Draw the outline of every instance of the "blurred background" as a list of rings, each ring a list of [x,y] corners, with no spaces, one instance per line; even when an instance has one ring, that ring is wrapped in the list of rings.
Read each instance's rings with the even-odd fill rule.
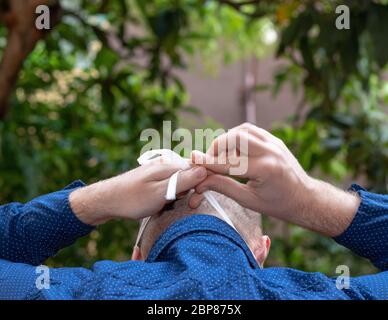
[[[245,121],[259,125],[283,139],[309,173],[346,189],[353,180],[376,192],[387,193],[388,179],[388,84],[386,80],[388,56],[388,1],[214,0],[67,0],[0,0],[0,202],[27,201],[38,195],[58,190],[76,179],[91,183],[134,167],[142,144],[138,138],[144,128],[162,129],[162,120],[172,120],[174,127],[228,129]],[[273,243],[267,266],[285,266],[334,275],[338,264],[347,264],[353,276],[375,271],[369,263],[336,245],[333,241],[291,225],[263,217],[264,232],[271,236]],[[99,259],[125,260],[130,259],[137,223],[116,221],[100,227],[50,260],[50,266],[89,266]],[[35,29],[35,9],[38,4],[48,4],[51,14],[51,29],[43,32]],[[335,9],[338,4],[347,4],[350,10],[350,30],[337,30]]]

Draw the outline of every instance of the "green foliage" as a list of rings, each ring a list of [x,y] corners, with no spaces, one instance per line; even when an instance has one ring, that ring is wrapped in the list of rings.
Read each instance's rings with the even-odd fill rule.
[[[64,16],[60,24],[53,29],[45,41],[40,43],[26,60],[13,96],[11,108],[5,120],[0,123],[0,201],[4,203],[12,201],[26,201],[38,195],[60,189],[75,179],[81,179],[88,183],[115,175],[134,167],[142,145],[139,139],[142,130],[148,128],[161,129],[163,120],[172,120],[176,126],[178,110],[191,110],[187,105],[187,95],[181,81],[174,75],[174,70],[185,67],[183,56],[195,55],[199,48],[216,39],[222,32],[208,31],[208,26],[217,24],[212,18],[219,8],[212,4],[203,6],[201,1],[80,1],[62,1]],[[118,221],[100,227],[89,236],[81,240],[49,261],[50,265],[59,266],[91,265],[94,261],[102,259],[126,260],[130,258],[137,223]],[[262,33],[253,31],[261,26],[259,21],[256,25],[250,25],[237,13],[230,8],[222,8],[223,27],[228,26],[229,41],[233,32],[239,30],[247,43],[249,36],[259,38]],[[5,45],[5,28],[0,27],[0,53]],[[236,58],[249,51],[246,47],[239,56],[235,49]],[[249,35],[243,35],[244,30],[250,30]]]
[[[295,91],[303,91],[303,98],[289,124],[275,129],[274,133],[288,144],[294,152],[304,168],[310,172],[332,178],[339,183],[351,179],[360,179],[365,186],[376,192],[388,193],[388,144],[387,85],[383,78],[388,60],[388,46],[384,40],[388,27],[388,7],[386,2],[373,1],[347,1],[351,14],[350,20],[351,26],[350,30],[338,30],[335,26],[335,7],[344,1],[311,1],[306,5],[300,6],[299,1],[294,1],[295,6],[288,11],[284,19],[290,18],[282,29],[281,39],[278,50],[278,56],[286,59],[291,63],[278,71],[275,77],[274,94],[280,91],[284,83],[291,83]],[[274,235],[274,247],[276,251],[271,263],[290,266],[311,271],[319,270],[333,275],[337,264],[348,264],[353,275],[366,273],[374,270],[366,260],[355,257],[325,238],[290,225],[287,229],[288,237]]]
[[[287,26],[283,29],[277,55],[290,59],[291,64],[277,74],[276,90],[287,80],[292,81],[296,90],[300,87],[304,89],[304,98],[291,126],[279,129],[276,133],[291,145],[307,170],[319,169],[324,173],[342,180],[346,175],[355,178],[364,176],[368,183],[367,187],[377,192],[388,192],[388,116],[384,110],[387,99],[386,85],[383,79],[384,68],[388,60],[388,47],[383,39],[388,29],[388,5],[369,1],[349,2],[351,27],[349,30],[338,30],[335,26],[335,7],[340,3],[334,2],[325,6],[319,6],[312,2],[296,15],[291,18]]]
[[[240,12],[233,10],[226,6],[221,6],[217,5],[217,1],[209,1],[199,10],[194,10],[190,13],[192,24],[196,26],[191,38],[186,40],[185,47],[189,54],[195,54],[201,61],[201,66],[211,72],[216,72],[221,64],[227,64],[250,57],[254,55],[258,58],[265,56],[275,50],[276,43],[275,39],[268,38],[268,35],[273,35],[274,31],[274,27],[271,19],[267,16],[252,20],[241,14]]]
[[[60,25],[53,30],[45,42],[40,43],[25,62],[12,103],[11,109],[5,121],[0,124],[0,170],[1,202],[16,201],[26,201],[38,195],[59,189],[78,178],[90,183],[99,179],[109,177],[134,167],[142,145],[139,140],[140,132],[146,128],[160,129],[164,118],[175,122],[177,110],[186,104],[187,96],[181,84],[168,69],[180,64],[176,50],[179,39],[178,35],[184,32],[180,21],[182,13],[173,6],[150,3],[145,6],[142,2],[112,1],[103,10],[97,11],[97,2],[82,5],[74,2]],[[100,228],[77,245],[65,250],[50,263],[54,265],[88,265],[97,259],[129,259],[136,223],[115,222]],[[127,21],[136,21],[147,32],[140,37],[128,37],[128,42],[123,32]],[[110,42],[120,35],[121,47],[116,49]],[[162,56],[166,58],[167,67],[161,66]]]

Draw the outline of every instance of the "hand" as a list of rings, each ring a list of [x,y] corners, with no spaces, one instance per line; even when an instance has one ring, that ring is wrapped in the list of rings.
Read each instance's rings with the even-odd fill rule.
[[[158,158],[142,166],[117,176],[76,190],[70,194],[70,204],[77,217],[86,224],[95,225],[100,224],[115,218],[140,219],[155,214],[161,210],[167,202],[164,197],[166,193],[168,183],[170,176],[181,168],[165,159]],[[201,167],[192,167],[190,170],[183,171],[179,174],[177,186],[177,194],[183,193],[193,188],[206,178],[206,170]]]
[[[213,143],[206,154],[193,151],[192,160],[194,164],[200,164],[216,174],[211,174],[201,183],[196,188],[196,193],[190,198],[190,206],[196,208],[202,200],[201,193],[209,189],[222,193],[238,202],[243,206],[270,216],[285,220],[327,235],[334,236],[343,232],[352,220],[360,202],[357,196],[338,189],[328,184],[309,177],[293,155],[282,141],[264,130],[250,124],[243,124],[218,137]],[[247,156],[247,171],[237,177],[249,179],[246,185],[224,175],[229,174],[232,164],[237,165],[236,158],[223,164],[216,158],[226,154],[237,158]],[[248,145],[247,154],[239,147],[243,141]],[[227,156],[225,160],[231,160]]]

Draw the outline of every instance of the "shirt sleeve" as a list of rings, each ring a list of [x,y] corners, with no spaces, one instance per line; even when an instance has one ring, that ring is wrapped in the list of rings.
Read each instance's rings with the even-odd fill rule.
[[[361,201],[358,211],[349,227],[339,236],[334,238],[335,241],[351,250],[355,253],[370,260],[375,266],[381,270],[388,270],[388,195],[383,195],[371,193],[357,185],[352,185],[351,190],[355,191],[359,194]]]
[[[91,270],[84,268],[49,268],[46,266],[34,266],[22,263],[16,263],[0,259],[0,300],[42,300],[50,299],[61,300],[63,299],[70,300],[79,298],[78,293],[85,283],[89,283],[93,273]]]
[[[289,268],[273,267],[256,271],[260,280],[267,284],[264,291],[261,282],[258,287],[259,299],[281,300],[285,299],[290,300],[384,300],[388,299],[388,272],[381,272],[376,274],[356,277],[348,277],[344,274],[337,277],[329,277],[319,272],[306,272]]]
[[[85,224],[76,217],[71,209],[69,201],[69,196],[72,191],[85,185],[80,181],[76,181],[62,190],[36,198],[26,204],[16,203],[12,203],[0,206],[0,259],[10,260],[8,261],[27,263],[33,265],[38,265],[61,249],[73,243],[76,239],[89,233],[94,227]]]

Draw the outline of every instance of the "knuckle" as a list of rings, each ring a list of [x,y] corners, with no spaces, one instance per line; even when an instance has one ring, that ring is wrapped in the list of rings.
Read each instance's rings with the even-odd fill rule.
[[[244,123],[240,125],[240,128],[245,129],[250,129],[254,127],[253,124],[252,124],[248,122],[244,122]]]
[[[268,135],[269,133],[269,132],[262,128],[258,127],[256,129],[257,132],[264,136]]]
[[[279,161],[274,157],[268,157],[262,161],[261,166],[261,170],[266,173],[270,175],[274,175],[279,169]]]
[[[253,125],[247,122],[245,123],[243,123],[240,127],[239,125],[236,129],[235,127],[235,132],[239,134],[246,133],[248,133],[252,132],[253,128]]]
[[[283,155],[283,153],[282,149],[275,145],[271,149],[271,153],[273,157],[277,159],[281,159]]]
[[[256,134],[264,141],[266,141],[270,140],[271,134],[269,132],[262,128],[257,127],[255,130],[256,130]]]

